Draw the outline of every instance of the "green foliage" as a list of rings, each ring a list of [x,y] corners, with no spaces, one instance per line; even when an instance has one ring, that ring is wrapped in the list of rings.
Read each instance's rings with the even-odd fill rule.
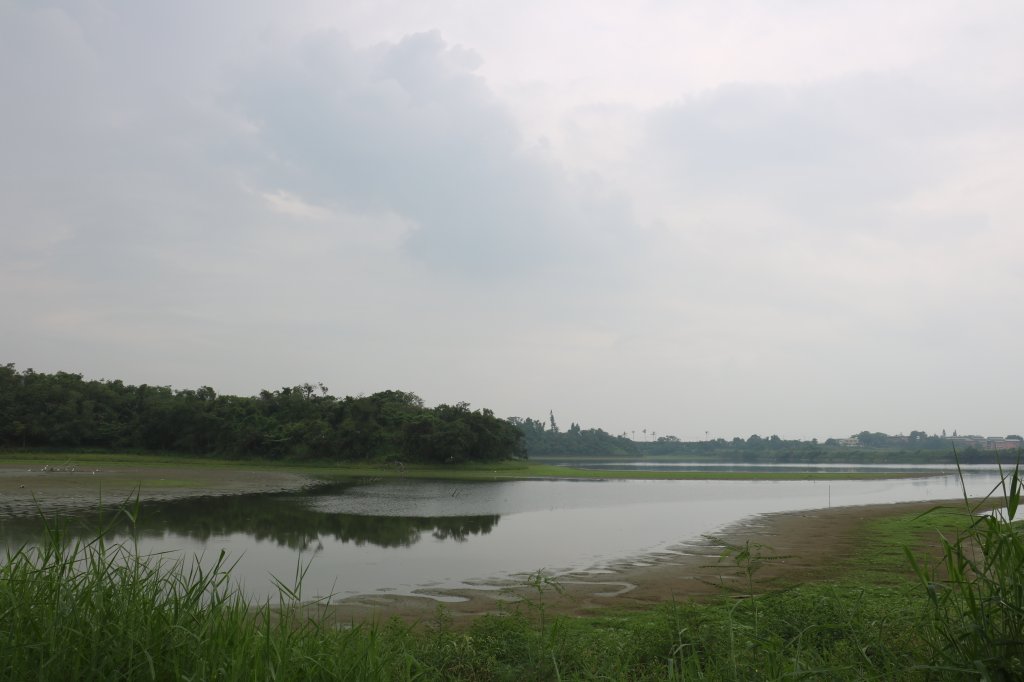
[[[575,422],[567,432],[559,430],[552,414],[550,419],[551,429],[546,421],[529,418],[510,417],[508,421],[521,432],[525,451],[530,457],[553,456],[589,456],[602,455],[625,456],[640,456],[640,451],[636,442],[622,436],[613,436],[600,429],[581,429]]]
[[[521,598],[521,603],[525,605],[528,611],[536,615],[538,622],[538,628],[541,633],[545,631],[547,620],[547,609],[546,596],[550,591],[560,595],[564,593],[564,588],[556,576],[550,574],[541,569],[527,575],[522,586],[530,595]],[[515,592],[515,589],[509,589],[508,592]]]
[[[280,458],[314,460],[356,460],[387,459],[442,463],[513,458],[523,455],[521,432],[506,421],[496,418],[490,410],[470,410],[466,403],[426,408],[416,394],[390,390],[368,396],[335,398],[323,384],[288,387],[250,397],[217,395],[213,388],[174,391],[168,387],[133,386],[117,381],[85,381],[80,374],[19,372],[11,364],[0,366],[0,447],[22,447],[127,449],[211,456]]]
[[[281,607],[253,606],[229,584],[229,568],[222,556],[209,568],[140,555],[135,545],[106,545],[101,531],[92,542],[67,544],[58,526],[49,527],[40,544],[9,552],[0,570],[0,680],[38,680],[273,679],[285,680],[348,679],[390,679],[382,667],[380,648],[359,629],[345,631],[325,628],[318,620],[307,618],[286,590],[281,592]]]
[[[613,614],[584,618],[555,617],[541,629],[526,609],[480,617],[465,632],[454,632],[444,627],[432,633],[417,659],[427,668],[426,679],[491,680],[734,680],[818,679],[841,680],[886,679],[923,679],[913,668],[926,651],[914,634],[923,614],[906,591],[811,586],[764,596],[760,609],[762,637],[752,636],[750,603],[666,603],[642,612]]]
[[[583,429],[573,422],[568,431],[558,430],[553,413],[548,420],[513,417],[508,420],[523,433],[525,450],[532,458],[641,458],[649,460],[746,463],[890,463],[955,464],[950,442],[968,446],[960,454],[961,461],[968,463],[997,463],[1002,448],[1012,450],[1024,445],[1024,440],[1012,434],[996,445],[981,437],[947,439],[944,435],[929,435],[923,431],[914,430],[907,436],[864,431],[847,440],[828,439],[821,444],[816,438],[808,441],[782,438],[775,434],[765,437],[754,434],[745,439],[740,437],[685,441],[671,435],[637,441],[624,434],[616,436],[599,429]]]
[[[1022,485],[1019,459],[1012,471],[1003,475],[1000,491],[1004,508],[993,513],[982,513],[978,510],[990,501],[972,504],[965,498],[965,511],[971,519],[969,526],[949,539],[942,537],[942,560],[935,565],[925,565],[917,561],[912,553],[906,552],[926,592],[932,608],[932,641],[937,659],[934,668],[994,681],[1017,680],[1024,678],[1024,537],[1016,518],[1021,499]]]
[[[755,590],[755,575],[767,565],[791,558],[787,555],[776,555],[765,552],[771,548],[766,545],[747,540],[742,544],[735,544],[715,536],[706,535],[704,537],[723,548],[719,558],[729,560],[737,570],[737,575],[742,581],[742,587],[738,589],[722,582],[718,585],[728,591],[741,594],[750,601],[751,610],[753,614],[753,629],[755,637],[759,636],[757,594]]]

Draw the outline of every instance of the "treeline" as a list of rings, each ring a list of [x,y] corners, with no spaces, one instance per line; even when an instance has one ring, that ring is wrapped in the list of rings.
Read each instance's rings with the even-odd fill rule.
[[[523,432],[526,449],[530,456],[553,458],[599,458],[620,457],[751,463],[826,463],[859,462],[867,464],[893,462],[918,463],[953,463],[957,458],[962,463],[990,463],[1015,460],[1024,441],[1018,435],[996,438],[933,435],[914,430],[907,436],[865,431],[845,439],[809,440],[784,439],[776,435],[709,439],[701,441],[683,441],[671,435],[643,441],[612,435],[600,429],[582,429],[574,422],[567,431],[560,429],[552,412],[548,420],[513,418],[509,420]]]
[[[897,450],[939,450],[946,451],[950,449],[951,439],[947,437],[945,433],[930,435],[923,431],[912,430],[908,436],[898,435],[891,435],[881,432],[871,432],[865,430],[846,439],[837,439],[831,438],[825,441],[825,445],[837,445],[847,447],[854,447]],[[956,431],[953,438],[957,438]]]
[[[785,462],[792,461],[813,461],[822,457],[829,449],[815,441],[787,440],[775,435],[764,437],[755,434],[745,439],[737,437],[728,440],[721,438],[698,441],[682,441],[673,436],[663,436],[652,442],[641,443],[641,450],[646,454],[652,456],[684,456],[698,459],[705,458],[727,459],[756,462],[763,461]]]
[[[523,437],[519,429],[486,409],[472,410],[464,403],[427,408],[416,394],[391,390],[367,396],[338,398],[330,395],[326,386],[305,384],[245,397],[218,394],[210,387],[177,391],[165,386],[128,385],[118,380],[84,380],[81,373],[18,371],[13,364],[0,365],[0,448],[84,448],[170,452],[195,455],[281,459],[358,460],[385,459],[439,463],[524,457]]]
[[[614,436],[600,429],[581,429],[578,424],[573,423],[567,431],[560,431],[552,415],[550,419],[550,429],[547,422],[530,418],[511,417],[508,421],[522,431],[526,451],[532,457],[557,456],[579,457],[594,456],[628,456],[633,457],[642,455],[640,444],[622,436]]]
[[[636,441],[624,436],[612,435],[601,429],[583,429],[575,422],[564,432],[552,420],[546,421],[531,419],[512,418],[509,420],[523,430],[527,452],[534,457],[553,457],[580,458],[593,457],[672,458],[679,459],[764,462],[811,461],[828,458],[828,452],[840,450],[824,446],[814,441],[784,440],[777,436],[763,437],[754,435],[747,439],[735,438],[728,440],[720,438],[702,441],[683,441],[673,436],[663,436],[651,441]]]

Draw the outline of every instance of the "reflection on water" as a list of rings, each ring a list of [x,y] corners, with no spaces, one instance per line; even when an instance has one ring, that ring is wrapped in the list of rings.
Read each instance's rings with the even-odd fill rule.
[[[849,505],[960,498],[960,479],[922,468],[921,478],[826,481],[535,481],[469,482],[397,480],[327,486],[306,492],[206,498],[142,504],[135,530],[141,552],[215,556],[223,550],[239,561],[233,575],[252,596],[261,597],[275,594],[270,576],[287,577],[304,566],[306,595],[413,594],[432,589],[457,588],[545,568],[554,572],[603,568],[624,558],[659,552],[757,514]],[[130,537],[127,518],[94,512],[66,516],[71,536],[88,537],[109,522],[111,540]],[[10,547],[38,540],[41,521],[0,516],[0,534]],[[999,480],[992,470],[974,470],[964,473],[969,495],[987,495]]]
[[[324,512],[307,503],[320,497],[334,498],[356,485],[323,486],[305,495],[283,494],[260,494],[240,496],[222,496],[140,504],[137,511],[131,503],[127,506],[136,520],[133,524],[129,516],[114,509],[79,513],[63,517],[62,526],[71,539],[92,538],[102,529],[106,529],[106,537],[113,539],[131,536],[133,525],[135,537],[145,541],[157,541],[174,535],[203,545],[216,538],[236,534],[249,536],[256,542],[272,542],[296,551],[307,551],[321,546],[324,540],[359,545],[369,543],[383,547],[411,547],[426,533],[438,540],[466,541],[470,536],[489,533],[499,521],[499,515],[453,516],[404,516]],[[6,519],[0,516],[0,534],[9,546],[35,542],[40,536],[44,522],[38,518]]]

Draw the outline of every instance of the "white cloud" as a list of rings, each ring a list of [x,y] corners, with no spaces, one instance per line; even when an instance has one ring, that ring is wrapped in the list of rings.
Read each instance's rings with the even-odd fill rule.
[[[252,137],[262,160],[256,167],[257,181],[307,202],[328,202],[359,211],[395,211],[418,227],[408,238],[409,253],[435,265],[480,275],[531,269],[546,258],[535,246],[541,239],[557,250],[563,237],[558,223],[568,220],[558,185],[567,183],[558,171],[523,147],[513,123],[479,77],[473,73],[477,58],[464,50],[447,46],[437,33],[412,35],[397,43],[356,50],[340,34],[326,33],[311,37],[283,60],[277,52],[242,78],[234,98],[239,114],[252,122],[257,131]]]

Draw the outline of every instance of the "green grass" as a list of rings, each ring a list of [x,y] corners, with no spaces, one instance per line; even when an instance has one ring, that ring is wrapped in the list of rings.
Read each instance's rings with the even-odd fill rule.
[[[1019,460],[1013,470],[1005,475],[997,501],[1002,508],[1003,516],[982,512],[992,501],[973,504],[964,496],[965,515],[970,522],[952,536],[941,538],[941,561],[934,563],[921,562],[909,551],[908,556],[928,598],[931,609],[931,640],[937,660],[935,668],[995,681],[1024,680],[1024,530],[1017,520],[1023,489]]]
[[[233,468],[243,466],[250,468],[254,465],[264,468],[273,469],[280,468],[275,463],[264,460],[236,460],[205,458],[170,454],[85,452],[40,451],[16,451],[0,452],[0,464],[21,465],[36,465],[45,463],[55,465],[73,464],[81,467],[94,466],[162,467],[171,466],[186,466],[200,468]]]
[[[470,480],[580,479],[607,480],[616,479],[649,480],[847,480],[918,477],[922,474],[900,473],[801,472],[797,470],[784,472],[769,472],[754,470],[743,472],[625,471],[582,469],[522,460],[483,462],[443,465],[383,463],[379,462],[357,463],[321,461],[307,462],[256,460],[231,460],[168,455],[117,453],[70,453],[41,451],[32,453],[20,452],[0,453],[0,463],[31,466],[43,463],[58,464],[71,463],[84,467],[181,467],[283,471],[306,474],[327,480],[357,477],[366,478],[404,478]]]
[[[387,653],[362,631],[326,629],[315,620],[303,619],[288,603],[296,596],[281,586],[285,608],[254,607],[229,583],[230,567],[224,564],[223,554],[211,569],[140,555],[134,545],[106,545],[100,532],[94,542],[67,544],[57,528],[50,527],[39,545],[9,552],[0,571],[0,680],[297,679],[385,679],[380,658]]]
[[[575,479],[586,480],[828,480],[883,479],[919,476],[915,474],[887,473],[803,472],[696,472],[674,471],[625,471],[580,469],[563,466],[522,462],[496,462],[498,463],[465,464],[445,466],[417,465],[406,465],[402,468],[358,464],[326,465],[319,467],[292,467],[297,471],[303,471],[322,477],[360,477],[471,480]]]
[[[962,532],[970,526],[970,517],[960,507],[934,507],[929,513],[891,516],[871,520],[864,525],[860,534],[860,548],[844,569],[872,583],[890,583],[914,577],[913,565],[907,559],[907,550],[924,561],[929,554],[934,555],[942,535]]]
[[[892,590],[870,591],[823,586],[811,586],[770,595],[759,601],[756,627],[750,601],[699,604],[670,602],[639,613],[614,613],[588,618],[556,618],[543,628],[529,608],[480,618],[466,632],[434,631],[423,636],[427,647],[419,659],[428,664],[434,679],[543,679],[628,680],[702,679],[717,680],[805,679],[906,679],[913,675],[914,655],[925,650],[913,633],[923,614],[907,593]]]

